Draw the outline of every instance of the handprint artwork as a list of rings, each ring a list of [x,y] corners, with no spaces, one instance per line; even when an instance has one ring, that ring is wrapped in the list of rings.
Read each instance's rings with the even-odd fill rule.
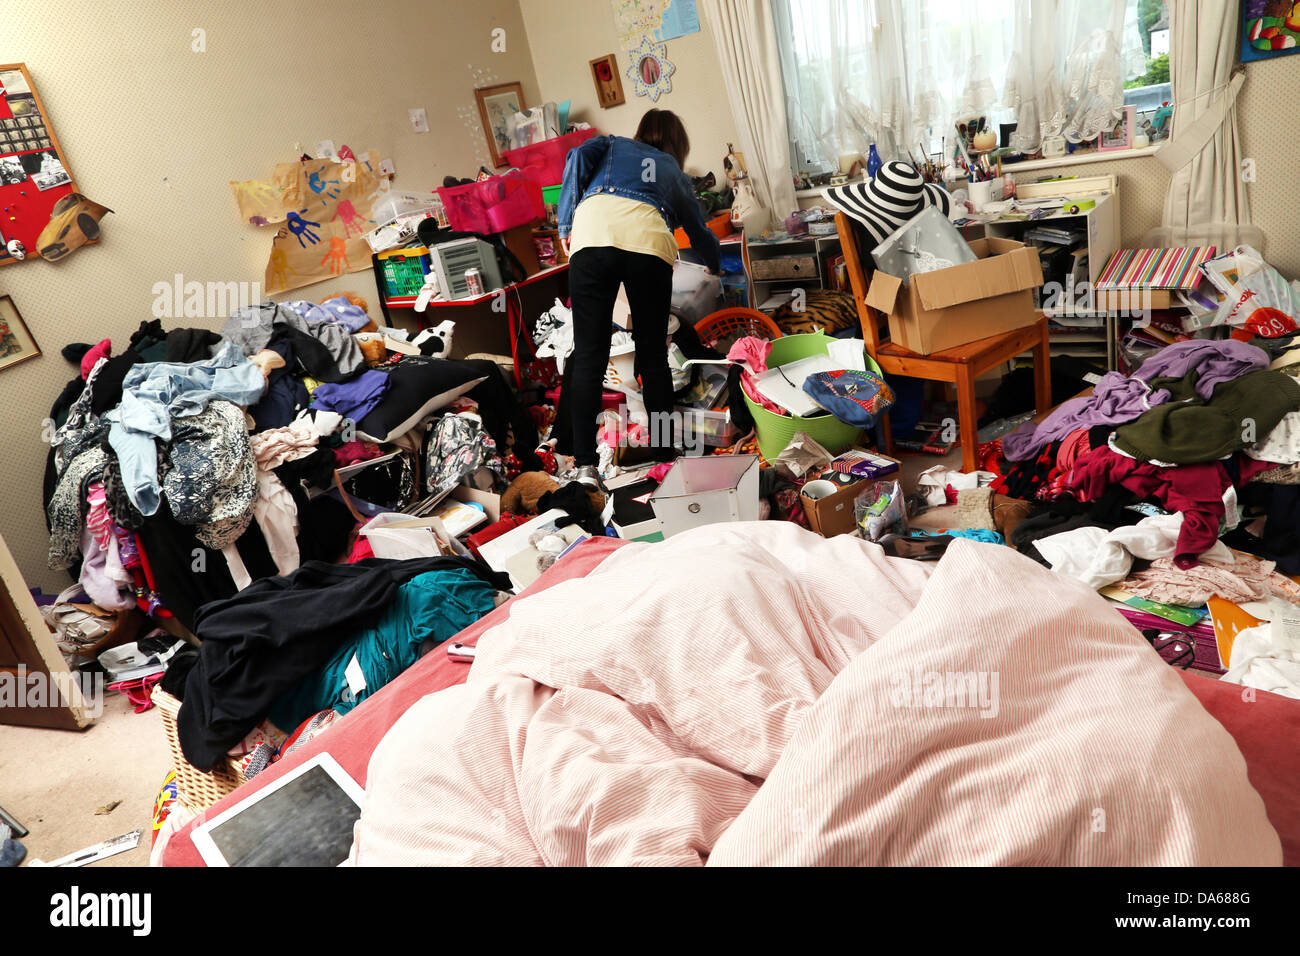
[[[337,188],[340,181],[336,179],[332,180],[322,180],[321,171],[317,170],[310,173],[308,177],[308,188],[318,196],[324,195],[328,198],[322,199],[322,203],[327,205],[329,199],[337,198],[341,194],[341,190]]]
[[[370,250],[363,236],[377,225],[372,216],[372,207],[379,195],[382,179],[377,175],[378,153],[370,149],[348,162],[320,159],[278,164],[266,182],[246,181],[230,183],[240,207],[242,221],[278,223],[266,266],[264,288],[279,292],[298,288],[329,278],[370,268]]]
[[[313,231],[311,227],[319,228],[320,223],[304,219],[298,212],[288,212],[286,220],[288,231],[297,238],[300,246],[306,247],[303,241],[304,234],[313,245],[320,241],[318,234]],[[307,212],[304,208],[301,212]]]
[[[376,224],[374,220],[364,217],[359,214],[350,200],[343,200],[339,202],[337,211],[331,222],[342,220],[345,230],[345,236],[351,239],[352,229],[356,229],[358,236],[367,231],[367,223],[371,226]]]
[[[348,262],[346,254],[346,240],[341,237],[335,236],[330,238],[329,251],[320,263],[323,267],[329,262],[329,270],[332,275],[342,275],[348,266]]]
[[[271,276],[271,280],[267,287],[271,289],[284,290],[288,288],[288,275],[297,273],[288,263],[287,255],[284,249],[273,247],[270,256],[269,272]]]

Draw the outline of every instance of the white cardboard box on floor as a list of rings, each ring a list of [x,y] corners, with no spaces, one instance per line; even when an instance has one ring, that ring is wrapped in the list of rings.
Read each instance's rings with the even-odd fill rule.
[[[714,523],[758,520],[759,506],[759,459],[757,455],[712,455],[677,459],[649,500],[666,538],[698,526]]]

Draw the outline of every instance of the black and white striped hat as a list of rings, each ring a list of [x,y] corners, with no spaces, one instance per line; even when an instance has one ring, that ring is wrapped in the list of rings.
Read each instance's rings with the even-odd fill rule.
[[[880,243],[900,226],[923,210],[928,205],[935,205],[947,216],[950,206],[949,195],[942,187],[926,183],[913,165],[899,161],[892,161],[882,166],[873,180],[828,188],[826,196],[829,203],[863,225],[876,244]]]

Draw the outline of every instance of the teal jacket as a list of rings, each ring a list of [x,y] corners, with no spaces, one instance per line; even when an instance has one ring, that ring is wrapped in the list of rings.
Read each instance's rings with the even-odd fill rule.
[[[342,715],[401,674],[418,659],[421,645],[427,640],[440,644],[495,609],[495,590],[467,569],[458,568],[429,572],[416,576],[400,587],[396,597],[376,623],[346,640],[319,671],[282,696],[267,715],[274,724],[288,734],[317,712],[332,708]],[[353,695],[344,673],[355,656],[365,677],[365,688]]]

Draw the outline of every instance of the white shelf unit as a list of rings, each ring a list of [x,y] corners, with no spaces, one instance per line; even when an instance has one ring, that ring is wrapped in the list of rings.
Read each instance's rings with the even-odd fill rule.
[[[970,223],[959,228],[967,240],[986,236],[1022,240],[1027,231],[1039,225],[1067,227],[1085,225],[1087,241],[1087,281],[1093,289],[1107,261],[1120,246],[1117,182],[1114,175],[1021,184],[1017,186],[1017,198],[1036,199],[1065,196],[1072,200],[1095,200],[1095,207],[1072,214],[1062,211],[1034,220],[997,220],[985,223]],[[1074,331],[1052,333],[1051,354],[1084,357],[1103,362],[1109,370],[1117,368],[1117,325],[1115,312],[1098,311],[1090,315],[1100,319],[1100,324],[1093,326],[1076,326]],[[1053,312],[1040,309],[1049,319],[1058,318]]]

